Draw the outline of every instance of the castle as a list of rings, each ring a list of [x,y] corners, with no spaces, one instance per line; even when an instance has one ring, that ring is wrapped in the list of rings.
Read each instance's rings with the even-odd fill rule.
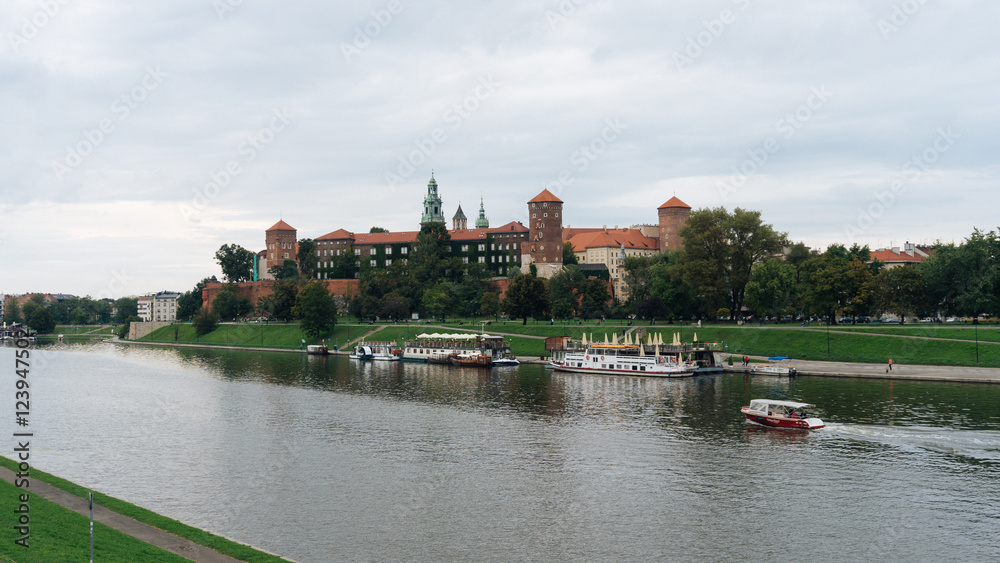
[[[623,261],[630,256],[651,256],[662,250],[678,250],[684,245],[679,233],[692,208],[674,196],[658,208],[658,223],[637,225],[626,228],[578,228],[564,227],[563,201],[544,188],[539,194],[527,202],[528,227],[515,220],[498,227],[490,227],[482,199],[474,228],[468,228],[468,219],[459,204],[450,229],[452,255],[462,258],[463,263],[481,263],[495,276],[507,276],[516,271],[527,272],[533,263],[539,277],[550,278],[563,268],[563,243],[569,242],[580,266],[589,273],[604,276],[601,271],[607,270],[606,276],[613,286],[616,298],[627,298],[627,286],[624,281]],[[397,262],[406,263],[421,230],[396,232],[355,233],[341,228],[314,239],[317,262],[317,279],[328,280],[358,278],[363,265],[379,268],[388,267]],[[265,231],[265,249],[257,253],[254,281],[274,279],[267,269],[283,264],[285,260],[297,261],[297,230],[281,220]],[[423,202],[420,224],[445,223],[444,205],[437,182],[432,173]]]

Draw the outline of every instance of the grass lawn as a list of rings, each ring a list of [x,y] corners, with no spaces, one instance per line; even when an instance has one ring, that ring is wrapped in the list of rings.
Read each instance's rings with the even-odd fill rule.
[[[308,345],[319,341],[306,336],[298,323],[272,323],[266,324],[239,323],[219,325],[213,332],[198,337],[193,326],[189,324],[177,324],[161,328],[142,338],[138,341],[173,343],[194,343],[208,345],[219,345],[292,349],[301,349],[303,338]],[[345,326],[338,325],[331,334],[331,344],[345,340],[347,330]]]
[[[975,340],[978,332],[979,341],[1000,342],[1000,328],[995,325],[980,325],[978,330],[970,325],[945,326],[935,325],[912,325],[908,324],[903,326],[883,325],[879,326],[863,325],[845,325],[831,326],[830,331],[850,331],[877,334],[890,334],[948,339]],[[825,330],[825,326],[811,325],[810,328]]]
[[[13,542],[15,531],[9,526],[2,527],[3,546],[0,550],[20,562],[35,561],[72,561],[85,560],[89,552],[89,519],[45,500],[35,494],[31,496],[31,548],[23,551],[11,551],[15,546]],[[259,551],[247,546],[190,526],[121,500],[94,491],[94,502],[118,513],[213,549],[242,561],[269,563],[285,562],[285,559]],[[161,556],[153,554],[148,557],[142,552],[132,551],[136,546],[129,544],[125,546],[128,550],[112,554],[106,551],[103,557],[97,547],[104,541],[95,541],[95,560],[110,561],[188,561],[95,523],[95,537],[101,538],[116,534],[165,555]],[[90,490],[71,482],[33,468],[31,474],[33,479],[42,481],[82,498],[86,498]],[[70,524],[76,525],[68,519],[53,526],[52,535],[46,537],[44,527],[46,521],[57,522],[55,518],[51,519],[40,508],[46,503],[51,506],[54,512],[61,510],[84,522],[84,535],[78,534]],[[35,551],[44,544],[68,545],[68,555],[53,554],[41,557],[41,550]],[[13,492],[21,491],[8,483],[0,482],[7,487],[4,491],[5,506],[13,506]],[[16,464],[10,459],[0,456],[0,464],[16,471]],[[77,545],[80,540],[86,547],[82,552]]]
[[[30,521],[30,535],[27,549],[13,542],[21,536],[13,527],[14,515],[7,519],[11,524],[0,527],[0,552],[14,560],[22,563],[64,561],[88,561],[90,545],[89,518],[53,503],[29,491]],[[94,526],[95,547],[94,552],[95,560],[110,561],[182,562],[189,560],[139,540],[96,522]],[[0,495],[4,500],[3,504],[11,511],[19,505],[19,495],[26,492],[5,481],[0,481]]]

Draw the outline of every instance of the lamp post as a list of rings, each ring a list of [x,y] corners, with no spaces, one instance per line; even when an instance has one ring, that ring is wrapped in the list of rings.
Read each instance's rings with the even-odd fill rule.
[[[979,364],[978,343],[978,314],[974,319],[973,323],[975,327],[976,352],[976,363]]]

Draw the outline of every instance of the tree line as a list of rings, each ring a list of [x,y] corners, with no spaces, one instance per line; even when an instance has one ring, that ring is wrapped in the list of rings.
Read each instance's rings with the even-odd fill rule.
[[[74,297],[54,302],[36,294],[20,305],[13,299],[8,299],[5,303],[3,321],[9,325],[15,323],[23,323],[36,332],[43,334],[52,332],[57,325],[85,325],[126,324],[133,318],[137,320],[137,297],[124,297],[116,300],[106,299],[93,299],[89,297]]]

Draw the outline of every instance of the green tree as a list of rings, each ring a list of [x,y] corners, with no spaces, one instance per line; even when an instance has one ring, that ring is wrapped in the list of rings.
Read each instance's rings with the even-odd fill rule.
[[[141,318],[135,315],[131,315],[123,320],[117,334],[118,338],[123,339],[127,339],[129,334],[131,324],[134,322],[142,322]]]
[[[44,306],[39,304],[36,300],[30,299],[24,302],[21,306],[21,316],[24,320],[25,324],[29,324],[29,322],[34,312],[39,308]]]
[[[794,292],[796,271],[794,265],[778,259],[770,259],[754,267],[746,287],[746,300],[749,307],[759,316],[769,315],[777,317],[789,307]]]
[[[500,301],[497,293],[493,291],[487,291],[482,294],[480,309],[480,313],[484,316],[491,316],[495,317],[499,314],[500,308]]]
[[[55,329],[56,323],[47,307],[39,306],[33,309],[27,323],[28,327],[43,335],[51,332]]]
[[[114,315],[113,319],[116,324],[127,324],[130,317],[137,317],[138,299],[134,297],[123,297],[114,301]]]
[[[236,244],[222,245],[215,255],[216,260],[219,265],[225,278],[228,282],[234,283],[252,281],[253,271],[253,262],[255,257],[254,253]]]
[[[648,297],[637,306],[637,315],[641,318],[650,320],[650,325],[656,318],[665,318],[669,316],[669,311],[666,306],[660,298],[656,296]]]
[[[563,266],[578,265],[578,260],[574,251],[572,243],[566,240],[563,244]]]
[[[213,311],[211,312],[203,307],[193,319],[192,324],[195,328],[196,334],[200,336],[208,334],[217,328],[219,323],[220,318],[218,314]]]
[[[316,245],[313,239],[307,238],[298,240],[297,260],[298,258],[298,272],[304,280],[315,279],[318,266],[318,261]]]
[[[737,207],[725,225],[729,247],[729,261],[727,266],[730,301],[735,311],[742,311],[744,304],[746,286],[749,282],[753,266],[764,258],[777,252],[780,248],[779,241],[788,236],[775,231],[771,225],[763,223],[760,211],[747,211]]]
[[[576,265],[564,266],[563,269],[550,278],[548,282],[548,300],[551,305],[551,311],[554,317],[562,319],[571,317],[579,314],[582,298],[587,282],[586,277],[581,269]]]
[[[326,285],[319,281],[313,281],[305,284],[298,293],[293,313],[301,319],[301,328],[307,335],[314,338],[327,334],[332,330],[336,323],[337,308],[334,299],[328,292]]]
[[[387,229],[380,227],[374,226],[370,229],[369,233],[389,233],[388,229]]]
[[[5,302],[3,322],[7,323],[9,325],[22,322],[21,308],[15,299],[10,299]]]
[[[727,240],[726,224],[730,216],[722,207],[714,209],[701,209],[692,211],[679,234],[684,240],[684,246],[679,259],[674,266],[675,275],[694,290],[700,313],[711,318],[716,311],[727,304],[727,266],[730,250]]]
[[[548,306],[546,295],[546,286],[545,281],[529,274],[518,274],[511,282],[506,291],[505,297],[501,305],[503,310],[513,318],[522,318],[525,325],[529,316],[537,318],[543,315]]]
[[[926,298],[925,292],[926,282],[922,272],[917,267],[901,267],[887,268],[881,271],[875,280],[877,302],[881,310],[890,311],[899,317],[901,323],[905,323],[905,317],[921,310]]]
[[[456,292],[456,286],[451,282],[445,281],[441,281],[425,292],[424,291],[422,305],[427,314],[435,318],[444,318],[453,313],[457,305]]]
[[[298,284],[292,281],[281,281],[276,283],[271,297],[272,303],[272,311],[275,318],[282,321],[286,322],[294,318],[293,308],[296,302],[298,291]]]
[[[378,315],[383,318],[396,320],[409,318],[411,310],[411,300],[401,295],[397,292],[393,291],[385,295],[383,299],[383,307]]]
[[[581,314],[588,318],[597,318],[607,316],[609,306],[608,304],[611,299],[606,281],[598,279],[590,279],[586,283],[581,306]]]
[[[280,265],[274,266],[268,269],[268,273],[276,280],[295,280],[299,278],[299,270],[298,266],[294,260],[287,259]]]
[[[203,297],[202,293],[207,284],[213,280],[210,278],[204,278],[195,285],[193,289],[181,295],[178,299],[176,316],[178,320],[190,320],[195,316],[202,307]]]
[[[246,315],[252,312],[253,308],[248,299],[235,293],[232,289],[227,287],[219,291],[212,303],[212,308],[222,319],[235,319]]]

